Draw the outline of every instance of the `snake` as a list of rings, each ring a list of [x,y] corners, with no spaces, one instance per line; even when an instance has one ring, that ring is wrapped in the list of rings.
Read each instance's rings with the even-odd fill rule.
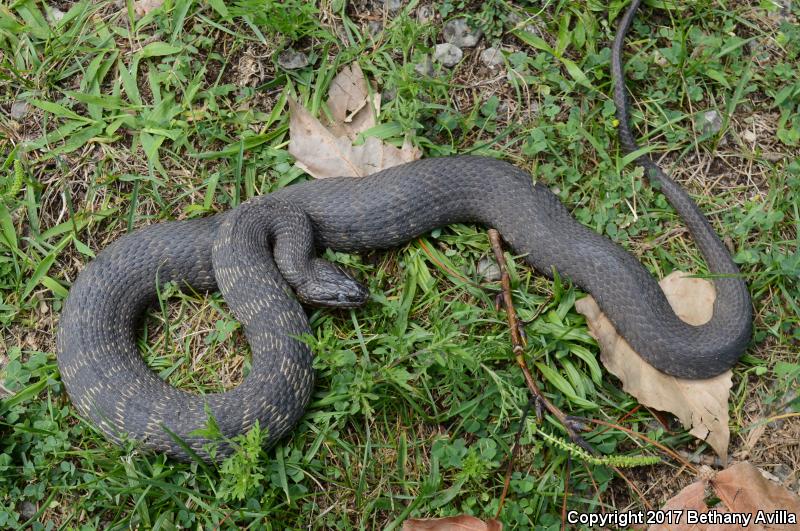
[[[370,292],[339,266],[316,256],[321,248],[354,253],[395,247],[440,227],[458,223],[472,223],[497,229],[508,245],[532,267],[546,276],[560,275],[592,295],[619,333],[646,361],[664,374],[698,380],[715,376],[733,367],[749,343],[753,321],[749,291],[730,253],[690,196],[646,154],[636,155],[635,162],[643,167],[648,181],[663,193],[687,226],[707,264],[716,294],[711,320],[701,325],[689,325],[678,317],[650,272],[619,244],[579,223],[549,188],[518,167],[498,159],[467,155],[420,159],[361,178],[342,177],[300,182],[250,199],[230,210],[206,217],[158,223],[132,231],[106,247],[78,275],[63,306],[57,334],[57,360],[63,384],[76,409],[114,442],[132,441],[180,460],[218,461],[235,451],[233,439],[259,423],[267,448],[288,435],[303,416],[314,387],[313,353],[304,338],[312,333],[303,303],[349,309],[367,302]],[[143,318],[167,283],[198,292],[220,292],[243,329],[252,351],[251,369],[238,386],[220,393],[197,394],[174,388],[147,366],[136,345]],[[612,48],[612,79],[621,150],[627,154],[640,151],[630,127],[630,106],[623,76],[622,56],[625,36],[640,2],[634,0],[622,17]],[[208,430],[212,417],[217,430]]]

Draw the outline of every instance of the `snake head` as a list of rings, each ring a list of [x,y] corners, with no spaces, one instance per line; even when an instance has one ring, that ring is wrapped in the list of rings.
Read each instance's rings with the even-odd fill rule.
[[[310,272],[306,280],[294,288],[299,300],[307,305],[340,308],[352,308],[361,306],[367,301],[369,294],[367,288],[353,278],[339,266],[322,259],[314,259],[311,264]]]

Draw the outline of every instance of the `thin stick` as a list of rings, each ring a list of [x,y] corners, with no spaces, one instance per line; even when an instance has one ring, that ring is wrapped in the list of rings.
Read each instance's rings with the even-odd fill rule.
[[[575,423],[557,407],[544,396],[533,378],[525,360],[524,353],[525,341],[520,332],[519,324],[512,300],[510,280],[500,238],[499,232],[494,229],[489,229],[488,233],[492,248],[501,273],[502,292],[507,319],[510,330],[514,357],[522,372],[528,387],[538,405],[544,406],[564,427],[572,441],[593,454],[597,453],[577,432]]]

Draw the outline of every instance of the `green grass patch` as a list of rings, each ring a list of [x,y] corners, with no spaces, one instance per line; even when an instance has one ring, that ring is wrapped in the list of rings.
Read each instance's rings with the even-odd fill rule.
[[[621,3],[555,1],[541,7],[501,0],[436,2],[430,24],[416,19],[422,2],[407,2],[398,12],[368,8],[369,2],[165,1],[162,7],[138,18],[132,3],[17,1],[0,10],[0,394],[0,529],[336,528],[399,528],[404,518],[468,513],[491,518],[498,508],[506,462],[529,394],[513,360],[504,315],[493,308],[497,285],[481,279],[477,264],[492,253],[484,230],[464,225],[443,229],[395,250],[365,255],[329,254],[368,284],[373,297],[365,308],[346,312],[316,311],[311,314],[317,383],[308,412],[290,438],[271,451],[262,450],[258,431],[240,437],[238,453],[217,468],[181,464],[137,450],[133,444],[113,446],[72,408],[59,377],[54,350],[58,312],[79,270],[110,242],[132,229],[160,221],[206,215],[306,179],[288,153],[287,95],[294,94],[313,112],[322,113],[328,85],[340,66],[356,60],[384,94],[380,135],[399,143],[405,134],[430,157],[471,151],[512,161],[554,190],[579,221],[625,246],[659,277],[677,268],[703,273],[705,265],[676,214],[619,153],[610,84],[609,49]],[[753,293],[757,321],[751,349],[735,371],[731,409],[732,451],[741,446],[753,421],[797,409],[799,324],[800,92],[798,8],[784,16],[771,1],[753,4],[701,1],[690,7],[674,2],[648,3],[628,37],[628,68],[636,128],[666,166],[688,189],[732,248]],[[548,398],[570,414],[618,421],[674,449],[698,452],[708,449],[679,430],[667,431],[631,398],[597,365],[597,347],[572,304],[580,294],[572,286],[550,281],[510,257],[514,298],[529,340],[528,357]],[[590,512],[644,504],[608,466],[583,462],[536,433],[562,434],[556,421],[546,416],[541,427],[527,419],[501,519],[511,528],[559,529],[562,504]],[[151,313],[140,341],[149,364],[171,383],[199,392],[226,389],[247,371],[247,346],[220,297],[183,296]],[[458,13],[483,29],[485,39],[452,71],[435,65],[435,77],[420,76],[414,68],[441,38],[441,21]],[[658,455],[623,433],[595,428],[586,438],[604,454]],[[755,464],[780,463],[784,432],[770,423],[772,449],[750,451]],[[644,489],[679,467],[667,461],[629,476]],[[289,72],[278,67],[277,56],[290,46],[309,55],[310,66]],[[505,62],[502,73],[482,67],[477,54],[488,44],[503,45]],[[714,109],[723,117],[720,131],[703,131],[701,115]],[[369,32],[369,21],[381,21],[380,33]]]

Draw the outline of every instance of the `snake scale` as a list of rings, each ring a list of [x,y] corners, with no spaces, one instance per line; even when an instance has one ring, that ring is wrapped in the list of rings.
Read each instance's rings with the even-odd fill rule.
[[[749,341],[752,319],[749,293],[728,251],[690,197],[646,155],[636,159],[687,224],[712,273],[717,296],[711,321],[698,327],[686,324],[674,314],[657,283],[640,263],[618,245],[578,223],[545,185],[533,184],[530,175],[503,161],[467,156],[426,159],[385,170],[364,178],[335,178],[301,183],[252,199],[227,212],[201,219],[156,224],[130,233],[107,247],[82,271],[72,287],[62,313],[57,338],[58,362],[63,382],[75,406],[115,442],[129,437],[152,449],[183,460],[191,457],[176,436],[206,461],[212,459],[204,447],[207,437],[193,432],[205,426],[211,413],[224,436],[229,438],[249,429],[257,420],[267,431],[270,445],[289,433],[303,414],[313,388],[312,352],[298,337],[311,332],[301,301],[352,308],[366,301],[367,290],[331,264],[313,256],[317,248],[355,252],[393,247],[438,227],[456,223],[475,223],[496,228],[515,252],[544,275],[555,270],[591,294],[627,341],[658,370],[682,378],[711,377],[733,366]],[[239,386],[224,393],[196,395],[171,387],[147,367],[136,347],[137,328],[146,309],[156,301],[159,286],[171,281],[198,291],[219,290],[243,327],[252,349],[252,369]],[[639,3],[635,0],[622,18],[612,50],[612,66],[621,148],[628,153],[638,149],[631,132],[621,58],[624,39]],[[232,447],[222,442],[214,459],[228,455]]]

